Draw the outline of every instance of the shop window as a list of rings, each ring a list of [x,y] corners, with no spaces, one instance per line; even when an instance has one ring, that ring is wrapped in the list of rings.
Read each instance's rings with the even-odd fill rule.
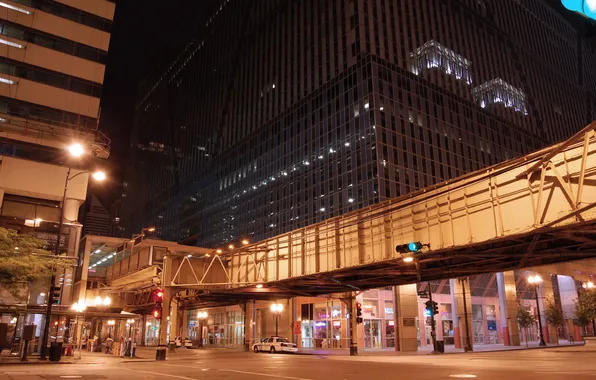
[[[378,318],[379,316],[378,305],[378,301],[374,300],[368,300],[364,299],[363,302],[362,308],[363,312],[363,316],[365,319],[368,318]]]

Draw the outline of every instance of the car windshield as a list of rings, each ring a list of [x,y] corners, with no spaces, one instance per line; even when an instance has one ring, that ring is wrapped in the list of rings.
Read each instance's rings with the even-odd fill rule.
[[[277,342],[279,342],[288,343],[289,341],[285,338],[277,338]]]

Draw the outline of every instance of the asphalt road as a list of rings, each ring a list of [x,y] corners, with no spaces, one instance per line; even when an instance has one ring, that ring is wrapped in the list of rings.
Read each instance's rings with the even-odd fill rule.
[[[169,356],[167,361],[113,359],[106,356],[92,363],[50,365],[0,365],[0,380],[19,380],[40,379],[55,380],[76,379],[87,380],[120,379],[198,380],[225,379],[254,380],[260,379],[319,380],[375,380],[390,379],[425,380],[471,378],[486,380],[550,379],[596,380],[596,352],[567,351],[562,349],[462,354],[398,356],[315,356],[247,353],[227,350],[187,350]]]

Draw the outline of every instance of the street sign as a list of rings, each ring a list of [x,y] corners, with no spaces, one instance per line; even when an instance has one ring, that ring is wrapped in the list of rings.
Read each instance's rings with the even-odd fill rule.
[[[419,291],[418,294],[419,297],[422,298],[429,298],[429,296],[428,291]]]
[[[596,0],[562,0],[562,4],[568,9],[579,13],[591,19],[596,20]]]

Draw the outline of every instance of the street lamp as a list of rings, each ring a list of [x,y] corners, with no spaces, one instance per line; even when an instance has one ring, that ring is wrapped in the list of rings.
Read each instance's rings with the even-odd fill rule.
[[[588,281],[588,282],[582,284],[582,288],[586,290],[590,290],[596,288],[596,286],[592,281]]]
[[[84,154],[85,150],[83,146],[79,143],[72,143],[68,148],[68,150],[71,156],[76,157],[80,157]]]
[[[203,347],[203,332],[202,321],[208,318],[208,313],[205,311],[199,311],[197,315],[198,323],[199,336],[199,340],[198,347],[201,348]]]
[[[78,359],[81,360],[82,339],[81,340],[82,334],[82,324],[83,323],[79,324],[79,314],[83,313],[86,309],[86,305],[84,302],[80,301],[75,303],[71,306],[71,310],[73,310],[76,314],[76,321],[78,328],[78,339],[77,337],[78,343],[78,348],[79,354]],[[49,301],[48,299],[48,303],[50,303]]]
[[[111,303],[111,298],[107,296],[104,298],[103,299],[99,296],[97,296],[94,301],[94,305],[97,307],[101,307],[102,306],[106,307],[110,305]]]
[[[278,336],[279,318],[280,315],[283,310],[284,309],[283,304],[272,304],[271,306],[271,310],[275,317],[276,324],[275,327],[275,336]]]
[[[540,316],[540,310],[538,293],[537,291],[540,283],[543,281],[540,275],[530,275],[527,279],[528,285],[534,290],[537,309],[537,315],[539,327],[539,335],[540,339],[539,342],[539,346],[543,347],[546,346],[543,335],[543,331],[542,322]]]
[[[42,343],[40,355],[40,360],[45,360],[47,359],[46,355],[52,307],[52,295],[54,294],[56,275],[52,273],[48,295],[44,326]],[[58,231],[56,243],[54,249],[54,255],[58,257],[60,244],[62,237],[62,232],[64,224],[64,211],[69,181],[82,174],[89,174],[89,171],[82,171],[72,176],[70,175],[72,168],[69,167],[66,176],[62,200],[62,205],[60,213]],[[67,148],[71,156],[76,158],[81,157],[84,153],[84,147],[79,143],[74,143]],[[101,182],[106,179],[106,174],[100,171],[92,173],[92,177],[96,180]]]

